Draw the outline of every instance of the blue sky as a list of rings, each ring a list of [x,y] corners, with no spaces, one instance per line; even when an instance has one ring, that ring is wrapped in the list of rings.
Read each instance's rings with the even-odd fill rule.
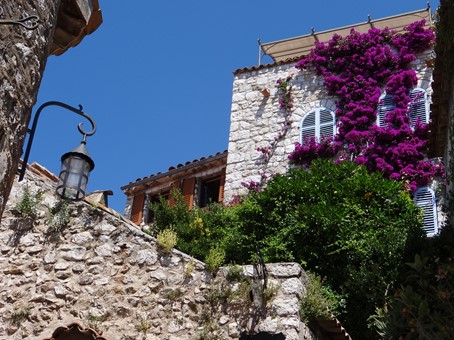
[[[265,0],[195,1],[125,1],[99,0],[104,20],[98,30],[61,56],[49,57],[34,111],[43,103],[50,100],[62,101],[72,106],[83,105],[85,111],[92,116],[98,127],[96,134],[88,138],[87,147],[96,165],[91,175],[88,190],[113,190],[114,194],[109,203],[113,209],[123,213],[126,198],[120,187],[145,176],[166,171],[170,166],[227,150],[233,75],[235,69],[257,65],[259,37],[263,43],[311,33],[311,26],[320,31],[366,21],[369,14],[375,19],[426,8],[426,1],[419,0],[385,1],[334,0],[328,1],[313,1],[289,0],[282,2]],[[59,108],[46,108],[41,115],[34,141],[29,162],[36,161],[58,175],[61,155],[79,145],[82,136],[77,132],[77,124],[82,121],[87,130],[91,127],[83,118]],[[433,12],[440,2],[431,1]]]

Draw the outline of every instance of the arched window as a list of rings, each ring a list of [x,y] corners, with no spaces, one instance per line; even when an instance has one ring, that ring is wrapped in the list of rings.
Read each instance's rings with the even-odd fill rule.
[[[316,108],[307,113],[303,118],[301,122],[300,133],[300,143],[303,144],[305,140],[309,140],[313,137],[320,141],[322,137],[326,138],[334,136],[335,132],[335,121],[334,112],[325,108],[321,107],[322,108]]]
[[[410,93],[410,97],[409,114],[411,123],[411,127],[415,126],[417,120],[420,119],[421,123],[427,124],[429,121],[429,105],[426,90],[419,88],[414,88]]]
[[[385,127],[385,119],[388,112],[394,110],[395,108],[394,95],[384,93],[379,99],[379,102],[377,112],[377,125],[381,127]]]
[[[416,192],[414,196],[414,201],[417,206],[421,208],[424,212],[424,218],[423,227],[428,236],[432,236],[438,234],[438,223],[436,203],[435,194],[433,190],[427,187],[420,187]]]

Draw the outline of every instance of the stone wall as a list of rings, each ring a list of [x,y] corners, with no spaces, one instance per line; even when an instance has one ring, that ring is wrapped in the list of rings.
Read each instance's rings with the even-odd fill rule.
[[[305,291],[304,287],[307,277],[299,265],[294,263],[266,264],[268,272],[267,288],[263,289],[264,279],[254,278],[254,266],[222,268],[215,277],[207,271],[204,264],[176,250],[164,254],[158,247],[155,240],[113,211],[83,201],[63,206],[49,214],[50,208],[56,207],[60,200],[53,195],[54,183],[28,171],[24,181],[14,185],[0,229],[0,339],[49,339],[55,329],[75,322],[98,331],[109,340],[120,339],[238,339],[242,333],[267,332],[274,334],[282,333],[287,340],[313,339],[312,335],[299,319],[299,299]],[[19,214],[18,203],[23,203],[24,192],[32,193],[30,197],[38,199],[36,217],[27,217],[34,204],[25,205]],[[67,225],[62,224],[65,215],[70,218]]]
[[[295,68],[295,62],[260,68],[248,71],[242,70],[235,75],[233,87],[226,181],[225,188],[225,202],[230,201],[234,195],[247,193],[247,189],[240,184],[251,180],[260,181],[260,172],[270,175],[274,173],[283,173],[289,168],[288,156],[294,149],[294,143],[299,141],[299,129],[302,117],[313,108],[324,107],[335,111],[335,98],[328,96],[323,86],[323,79],[308,71],[302,72]],[[279,99],[276,86],[277,79],[284,79],[290,75],[294,76],[291,82],[294,108],[291,117],[291,127],[287,134],[285,139],[279,142],[269,162],[265,164],[256,148],[269,146],[281,129],[281,125],[284,119],[279,107]],[[429,96],[431,95],[432,68],[427,67],[425,60],[431,58],[431,50],[423,54],[412,64],[418,75],[418,87],[426,89]],[[270,92],[270,97],[265,97],[261,91],[266,89]]]
[[[0,19],[19,19],[34,15],[39,17],[38,27],[33,30],[28,30],[18,25],[0,25],[0,164],[0,218],[11,188],[15,172],[17,168],[22,150],[22,145],[30,118],[32,108],[35,103],[42,75],[44,70],[57,21],[57,14],[60,4],[60,0],[44,0],[38,1],[18,0],[16,1],[2,1]]]

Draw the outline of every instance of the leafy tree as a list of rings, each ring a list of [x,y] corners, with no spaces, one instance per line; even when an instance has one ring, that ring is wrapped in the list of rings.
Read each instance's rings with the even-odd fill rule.
[[[403,283],[394,293],[389,303],[383,308],[378,310],[377,315],[373,318],[375,325],[383,337],[389,339],[425,339],[429,340],[438,339],[451,339],[454,332],[454,247],[454,226],[447,226],[442,231],[440,235],[431,239],[421,255],[416,255],[413,262],[408,263],[408,269],[404,274]]]
[[[342,317],[348,330],[354,337],[373,339],[375,334],[366,327],[366,318],[373,314],[376,306],[382,306],[385,301],[386,292],[392,288],[404,263],[424,239],[419,210],[413,203],[408,193],[404,191],[401,183],[384,179],[377,173],[368,173],[365,167],[346,162],[339,164],[320,159],[314,161],[308,171],[301,169],[291,169],[286,175],[276,175],[262,192],[252,194],[238,207],[237,246],[234,258],[238,263],[246,262],[254,252],[256,243],[267,262],[290,261],[300,262],[305,268],[325,278],[327,284],[340,294],[346,296],[346,314]]]
[[[420,247],[424,239],[421,212],[415,205],[401,183],[385,179],[379,173],[369,173],[365,167],[348,162],[335,164],[331,161],[317,159],[308,170],[292,169],[286,174],[273,176],[263,191],[252,193],[238,204],[231,207],[212,205],[205,209],[188,210],[181,197],[176,194],[173,206],[169,206],[165,201],[152,205],[155,218],[153,233],[171,227],[178,235],[177,248],[203,260],[213,247],[225,253],[225,263],[250,263],[258,249],[266,262],[279,262],[294,261],[300,263],[304,268],[324,278],[326,284],[339,296],[346,297],[345,313],[340,318],[353,338],[372,339],[378,335],[367,327],[367,318],[375,312],[376,307],[383,306],[387,292],[393,288],[397,280],[399,271]]]

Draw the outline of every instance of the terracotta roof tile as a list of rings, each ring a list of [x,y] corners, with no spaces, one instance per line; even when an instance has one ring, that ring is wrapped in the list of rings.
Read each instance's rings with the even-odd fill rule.
[[[184,163],[184,166],[181,162],[176,166],[170,166],[167,172],[159,172],[155,174],[151,174],[150,176],[146,176],[142,178],[137,178],[134,182],[130,182],[126,185],[120,188],[123,190],[131,188],[144,182],[155,179],[156,176],[162,176],[169,175],[169,173],[183,171],[186,169],[191,168],[203,162],[213,160],[211,159],[226,157],[227,155],[227,150],[221,152],[217,152],[215,155],[203,156],[199,159],[195,159],[192,161],[188,161]]]
[[[265,64],[259,65],[258,66],[246,67],[239,69],[236,70],[232,73],[235,75],[256,71],[266,68],[273,67],[285,64],[293,63],[298,61],[304,56],[303,55],[296,57],[287,59],[282,61]]]

